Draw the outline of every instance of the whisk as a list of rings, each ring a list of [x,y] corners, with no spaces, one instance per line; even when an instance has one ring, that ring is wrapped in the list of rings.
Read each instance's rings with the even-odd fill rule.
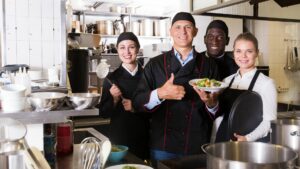
[[[100,143],[101,141],[94,137],[87,137],[81,142],[80,151],[80,163],[83,169],[99,169],[103,166],[103,160],[101,160],[101,145]]]

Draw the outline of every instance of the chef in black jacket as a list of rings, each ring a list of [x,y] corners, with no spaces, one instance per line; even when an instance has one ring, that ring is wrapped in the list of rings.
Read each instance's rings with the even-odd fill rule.
[[[151,125],[151,157],[154,163],[158,160],[168,159],[191,154],[197,154],[201,153],[201,145],[209,142],[211,127],[214,117],[208,110],[210,107],[209,102],[211,98],[210,94],[204,103],[194,91],[192,86],[188,83],[191,79],[208,77],[209,78],[217,78],[218,74],[215,62],[210,58],[200,55],[192,46],[193,39],[196,35],[198,30],[195,26],[195,21],[193,17],[190,13],[180,12],[173,17],[170,30],[170,34],[173,39],[173,48],[167,52],[151,59],[146,66],[134,98],[134,103],[136,110],[150,113],[152,118]]]
[[[232,53],[233,52],[225,52],[225,48],[227,44],[228,45],[230,38],[228,35],[228,28],[225,22],[221,20],[213,20],[208,26],[204,38],[204,42],[206,46],[207,50],[208,51],[201,52],[201,55],[205,55],[214,59],[218,66],[219,74],[221,80],[236,72],[238,69],[238,67],[233,58]]]
[[[137,56],[140,46],[138,39],[132,32],[125,32],[120,34],[117,40],[117,49],[119,57],[122,63],[115,71],[108,75],[104,81],[101,100],[99,106],[100,116],[107,118],[107,116],[111,118],[109,134],[109,138],[112,143],[125,145],[129,147],[129,151],[143,159],[149,159],[149,120],[143,113],[137,113],[132,106],[132,102],[133,94],[137,87],[138,81],[141,79],[143,70],[142,66],[137,63]]]

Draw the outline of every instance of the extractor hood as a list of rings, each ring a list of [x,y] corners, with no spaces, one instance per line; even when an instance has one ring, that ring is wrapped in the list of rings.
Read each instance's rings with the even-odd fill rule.
[[[276,3],[282,7],[285,7],[293,5],[300,4],[300,0],[274,0]]]
[[[249,4],[251,5],[260,3],[269,0],[205,0],[205,4],[209,4],[207,5],[199,5],[203,8],[199,8],[199,6],[195,11],[194,9],[193,14],[201,14],[210,11],[231,6],[242,3],[247,2],[251,3]],[[300,4],[300,0],[274,0],[276,3],[282,7],[292,6],[293,5]],[[197,2],[195,0],[193,1]]]
[[[213,10],[223,8],[225,7],[234,5],[249,1],[250,0],[217,0],[217,3],[214,5],[207,7],[206,7],[199,9],[193,11],[193,14],[200,14]],[[210,1],[212,0],[208,0],[206,1]]]

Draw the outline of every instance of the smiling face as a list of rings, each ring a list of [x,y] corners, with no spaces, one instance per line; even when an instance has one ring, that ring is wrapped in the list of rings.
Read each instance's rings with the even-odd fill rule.
[[[137,47],[136,43],[134,41],[130,40],[124,40],[120,42],[117,47],[118,54],[121,61],[126,64],[135,64],[136,62],[137,54],[139,49]]]
[[[236,40],[234,44],[234,58],[236,63],[239,67],[240,69],[240,73],[243,74],[255,68],[255,64],[256,58],[258,54],[258,50],[255,45],[252,41],[243,39],[238,39],[240,40]]]
[[[228,38],[223,30],[219,28],[212,28],[208,30],[206,36],[205,34],[204,40],[207,50],[208,55],[212,57],[216,57],[220,56],[224,53],[225,49],[225,47],[228,43],[229,42],[229,38]]]
[[[172,26],[170,30],[170,33],[172,37],[174,42],[173,46],[175,47],[173,48],[191,48],[192,46],[193,39],[196,35],[198,30],[193,24],[192,22],[185,20],[177,20]]]

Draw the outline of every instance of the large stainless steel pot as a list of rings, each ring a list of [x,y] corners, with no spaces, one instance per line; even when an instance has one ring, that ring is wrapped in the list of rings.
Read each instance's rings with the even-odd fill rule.
[[[99,20],[101,21],[96,21],[97,27],[97,33],[104,35],[112,35],[114,34],[113,21],[109,20]]]
[[[25,163],[26,158],[25,157],[25,151],[23,150],[27,150],[28,146],[26,143],[24,136],[25,137],[27,131],[25,126],[21,123],[17,121],[10,118],[0,118],[0,168],[3,169],[27,169]]]
[[[0,118],[0,169],[35,169],[39,168],[40,169],[50,169],[50,167],[44,158],[40,151],[35,148],[29,148],[26,142],[25,137],[27,130],[25,125],[16,120],[9,118]]]
[[[25,136],[27,132],[26,128],[23,124],[16,120],[14,120],[10,118],[0,118],[0,154],[5,153],[21,150],[23,150],[28,148],[28,146],[25,140]]]
[[[300,120],[296,119],[279,119],[271,122],[272,133],[271,134],[271,143],[277,144],[289,147],[295,151],[299,153],[298,154],[300,153]],[[298,167],[300,164],[300,158],[298,158],[297,163]]]
[[[140,35],[143,36],[153,36],[153,20],[151,19],[145,19],[141,21],[140,28]]]
[[[203,148],[207,155],[207,169],[293,169],[295,165],[295,162],[298,157],[297,153],[291,149],[283,146],[264,143],[258,142],[223,142],[209,145]]]

